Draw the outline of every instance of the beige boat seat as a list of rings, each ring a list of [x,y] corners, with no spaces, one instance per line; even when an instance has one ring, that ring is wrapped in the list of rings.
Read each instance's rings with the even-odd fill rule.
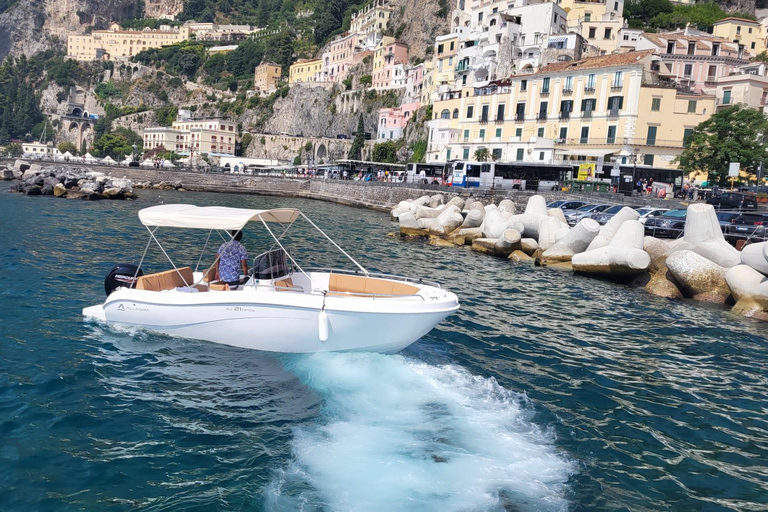
[[[416,287],[408,284],[370,277],[340,274],[335,274],[331,273],[329,280],[329,293],[334,294],[361,294],[377,296],[402,296],[415,295],[420,289]]]
[[[291,278],[289,277],[282,279],[274,282],[275,290],[278,291],[302,291],[302,288],[294,284]]]
[[[136,285],[136,289],[152,291],[158,291],[171,290],[179,287],[192,286],[200,291],[207,291],[207,287],[203,285],[193,285],[194,282],[192,269],[188,266],[177,269],[174,269],[162,272],[140,276],[137,280]]]

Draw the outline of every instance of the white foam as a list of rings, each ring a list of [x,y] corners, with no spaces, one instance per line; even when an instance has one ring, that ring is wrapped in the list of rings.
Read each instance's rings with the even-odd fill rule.
[[[372,354],[313,354],[289,360],[285,365],[325,399],[324,419],[316,426],[296,429],[293,444],[295,461],[275,478],[269,490],[268,502],[273,509],[307,508],[307,504],[324,504],[333,510],[441,510],[494,510],[510,506],[517,510],[567,510],[566,483],[576,466],[553,447],[554,436],[541,430],[531,419],[533,414],[525,396],[505,389],[494,380],[475,376],[456,366],[432,366],[401,357]]]

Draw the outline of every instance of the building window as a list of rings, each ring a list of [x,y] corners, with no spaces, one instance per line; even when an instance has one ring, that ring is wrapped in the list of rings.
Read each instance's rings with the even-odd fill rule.
[[[452,42],[450,44],[450,51],[453,51],[454,49],[454,44],[456,43]]]
[[[495,133],[495,137],[500,138],[502,135],[502,128],[496,128]]]
[[[623,96],[612,96],[614,97],[609,97],[608,102],[608,108],[611,115],[617,115],[623,106]]]
[[[541,92],[544,93],[549,93],[550,83],[550,79],[549,77],[545,77],[542,82],[542,87]]]
[[[580,138],[580,143],[583,144],[587,144],[589,139],[589,127],[584,125],[581,129]]]
[[[661,98],[652,98],[651,111],[657,112],[660,111]]]
[[[453,110],[452,118],[454,119],[458,119],[459,117],[459,111],[457,108]]]
[[[515,136],[517,137],[521,137],[522,135],[522,128],[516,128],[515,132]]]
[[[484,140],[485,136],[485,129],[480,129],[479,132],[479,138],[482,140]]]
[[[469,152],[470,152],[469,148],[463,148],[463,160],[468,160],[469,158]]]
[[[697,100],[690,100],[688,101],[688,105],[687,112],[690,113],[696,113],[697,104]]]
[[[688,43],[687,54],[689,55],[693,55],[695,54],[695,50],[696,44],[695,42],[690,42]]]
[[[585,12],[584,18],[584,22],[590,22],[591,20],[591,12]]]
[[[612,29],[610,28],[605,28],[604,33],[604,39],[611,39],[611,35]]]
[[[610,125],[612,126],[608,126],[607,139],[606,143],[610,144],[614,144],[616,141],[616,136],[617,126],[615,125]]]
[[[520,85],[520,91],[523,92],[527,91],[527,79],[525,80],[521,80]]]
[[[611,85],[612,88],[621,88],[623,85],[623,72],[619,71],[618,71],[614,74],[614,78],[613,81]]]
[[[564,141],[567,139],[567,135],[568,129],[567,127],[560,127],[559,135],[559,139],[562,141]]]
[[[446,156],[446,160],[449,161],[451,160],[451,149],[447,149]]]
[[[731,103],[731,92],[733,92],[729,89],[723,91],[723,104],[726,105]]]
[[[545,131],[544,127],[539,127],[537,130],[537,137],[544,137],[544,131]]]
[[[503,121],[505,116],[505,104],[499,104],[497,107],[497,112],[496,121]]]
[[[518,148],[516,151],[516,160],[519,161],[523,161],[524,157],[524,149],[522,148]]]
[[[540,153],[539,151],[539,160],[542,161],[545,159],[545,152],[541,151]]]
[[[693,129],[691,128],[686,128],[685,130],[684,128],[683,142],[683,146],[687,148],[688,147],[689,147],[691,142],[690,139],[693,133]]]
[[[470,131],[469,129],[465,129],[464,132],[464,140],[466,143],[469,139],[470,135]]]
[[[654,155],[650,154],[645,154],[643,157],[643,164],[649,166],[653,166]]]
[[[441,55],[443,53],[444,49],[444,48],[443,44],[439,44],[437,50],[438,55]]]
[[[691,77],[692,73],[692,64],[685,64],[684,69],[684,77],[689,78]]]
[[[466,117],[469,119],[473,118],[474,107],[471,105],[467,107],[467,113]]]
[[[495,162],[496,161],[501,159],[502,149],[498,148],[496,148],[492,150],[492,158]]]
[[[596,27],[590,27],[589,29],[588,38],[590,39],[594,39],[596,36]]]
[[[441,111],[441,119],[450,119],[450,115],[451,115],[450,111],[447,109],[445,109]]]
[[[594,74],[589,74],[588,76],[587,83],[585,87],[585,90],[589,91],[593,91],[595,90],[596,80],[596,75]]]
[[[648,128],[647,135],[647,139],[646,141],[647,145],[656,145],[657,126],[649,126]]]

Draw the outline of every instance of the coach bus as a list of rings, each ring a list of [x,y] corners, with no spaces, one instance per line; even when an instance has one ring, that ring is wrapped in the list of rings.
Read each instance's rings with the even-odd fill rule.
[[[454,165],[452,182],[454,186],[493,188],[500,190],[508,190],[513,189],[539,191],[558,190],[564,180],[568,179],[574,174],[571,165],[553,165],[517,162],[513,163],[489,162],[456,162]]]

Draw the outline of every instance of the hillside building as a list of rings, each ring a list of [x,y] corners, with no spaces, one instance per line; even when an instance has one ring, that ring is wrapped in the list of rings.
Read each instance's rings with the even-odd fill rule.
[[[374,33],[381,33],[387,26],[389,20],[394,10],[387,0],[372,0],[374,1],[362,10],[352,15],[350,26],[350,33],[355,34],[361,37]]]
[[[282,71],[281,66],[270,62],[263,62],[255,68],[254,85],[254,90],[265,93],[270,93],[276,90],[282,77]]]
[[[408,63],[408,45],[398,42],[392,37],[384,36],[377,45],[374,53],[373,62],[372,87],[378,89],[385,89],[405,86],[405,67]]]
[[[184,26],[176,28],[163,24],[158,30],[146,28],[142,30],[124,30],[118,25],[114,23],[108,30],[94,31],[89,35],[69,35],[67,41],[67,56],[78,61],[106,60],[110,61],[121,60],[127,60],[142,51],[149,49],[176,44],[188,40],[190,36],[190,29]]]
[[[321,82],[323,77],[323,63],[322,59],[299,59],[289,67],[289,84]]]
[[[750,56],[755,56],[766,50],[768,43],[766,39],[768,36],[764,31],[764,27],[759,21],[729,17],[722,20],[715,22],[713,26],[713,36],[720,37],[726,39],[738,45],[749,53]]]
[[[176,120],[171,127],[162,127],[146,128],[143,132],[144,150],[162,149],[186,156],[193,156],[205,153],[214,156],[235,154],[237,134],[237,123],[226,117],[193,117],[189,110],[180,110]]]

